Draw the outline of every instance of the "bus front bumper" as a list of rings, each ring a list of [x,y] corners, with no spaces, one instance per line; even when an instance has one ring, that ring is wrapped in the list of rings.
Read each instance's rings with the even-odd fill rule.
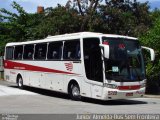
[[[139,98],[144,96],[145,92],[145,87],[143,88],[141,88],[137,90],[119,90],[115,89],[105,88],[103,89],[103,93],[102,97],[104,97],[101,99],[106,100],[110,100],[119,99],[134,98]]]

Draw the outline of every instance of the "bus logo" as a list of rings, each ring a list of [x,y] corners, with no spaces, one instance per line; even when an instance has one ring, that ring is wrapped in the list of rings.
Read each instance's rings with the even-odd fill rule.
[[[73,70],[73,66],[72,62],[68,62],[70,63],[65,63],[66,68],[68,71],[72,71]]]

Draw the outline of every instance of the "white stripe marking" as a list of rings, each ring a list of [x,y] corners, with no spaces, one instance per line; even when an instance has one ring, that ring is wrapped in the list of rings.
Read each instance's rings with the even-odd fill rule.
[[[38,94],[31,92],[23,90],[21,90],[17,88],[13,88],[5,86],[0,85],[0,96],[4,96],[17,95],[38,95]]]

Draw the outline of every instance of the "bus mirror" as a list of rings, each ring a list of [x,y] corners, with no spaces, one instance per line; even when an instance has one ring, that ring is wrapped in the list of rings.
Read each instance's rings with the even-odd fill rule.
[[[109,59],[109,45],[104,44],[100,44],[99,46],[104,49],[104,53],[103,56],[107,59]]]
[[[155,59],[155,54],[154,50],[148,47],[142,46],[142,49],[144,49],[150,52],[151,61],[154,61]]]

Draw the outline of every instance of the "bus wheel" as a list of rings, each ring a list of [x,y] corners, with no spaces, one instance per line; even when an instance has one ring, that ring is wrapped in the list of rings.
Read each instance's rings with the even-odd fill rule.
[[[78,101],[81,100],[80,91],[80,89],[78,85],[76,84],[72,84],[71,83],[70,90],[69,94],[71,99],[74,100]]]
[[[21,76],[20,75],[17,79],[17,84],[20,89],[23,89],[23,80]]]

